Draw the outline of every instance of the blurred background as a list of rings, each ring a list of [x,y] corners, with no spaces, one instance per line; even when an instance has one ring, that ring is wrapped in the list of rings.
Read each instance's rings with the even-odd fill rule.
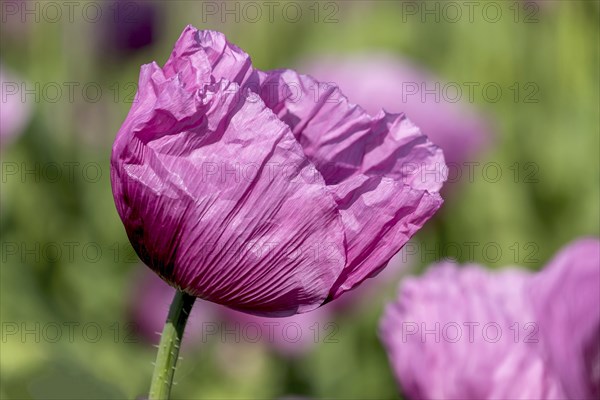
[[[1,222],[0,315],[2,322],[0,361],[1,399],[130,399],[147,396],[157,338],[172,292],[146,272],[129,244],[112,199],[109,162],[112,143],[136,93],[140,65],[156,60],[162,66],[185,25],[220,31],[250,55],[257,69],[292,68],[339,85],[352,101],[370,110],[406,111],[445,152],[450,165],[442,209],[392,262],[385,273],[298,325],[300,334],[277,331],[273,340],[256,339],[243,318],[209,305],[197,304],[189,326],[176,378],[173,398],[278,398],[295,395],[317,398],[401,398],[377,334],[379,317],[403,275],[417,273],[443,258],[480,263],[494,269],[514,264],[539,270],[561,246],[581,235],[599,235],[599,3],[595,1],[450,1],[347,1],[341,2],[125,1],[1,1],[0,55],[1,86]]]

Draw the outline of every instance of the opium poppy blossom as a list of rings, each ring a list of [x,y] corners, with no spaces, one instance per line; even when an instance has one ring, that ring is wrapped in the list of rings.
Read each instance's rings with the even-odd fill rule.
[[[185,293],[256,315],[287,316],[312,310],[342,294],[383,269],[388,261],[440,207],[444,160],[442,151],[428,140],[404,115],[381,112],[372,116],[346,99],[340,90],[290,70],[261,71],[253,67],[249,56],[216,31],[200,31],[188,25],[163,68],[154,63],[142,66],[136,99],[114,142],[111,163],[111,180],[117,209],[131,242],[141,259],[168,283]]]

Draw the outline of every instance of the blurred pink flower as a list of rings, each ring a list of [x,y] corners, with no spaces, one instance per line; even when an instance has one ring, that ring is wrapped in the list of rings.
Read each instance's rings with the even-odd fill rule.
[[[166,281],[189,294],[256,315],[285,316],[313,310],[380,272],[391,258],[441,206],[440,189],[444,180],[441,174],[422,180],[414,170],[406,171],[406,163],[429,170],[445,166],[442,151],[430,142],[403,114],[395,115],[382,112],[373,117],[352,104],[335,88],[329,88],[316,99],[314,90],[320,83],[288,69],[265,72],[254,69],[249,56],[216,31],[200,31],[188,25],[163,69],[154,63],[142,67],[137,97],[115,140],[111,160],[111,180],[116,206],[131,242],[141,259]]]
[[[381,336],[396,376],[405,394],[412,399],[597,399],[600,362],[598,348],[600,337],[600,262],[598,239],[578,241],[563,250],[546,270],[534,275],[514,267],[495,272],[476,266],[459,267],[449,262],[432,267],[421,277],[408,279],[402,283],[398,299],[389,305],[381,322]]]
[[[440,80],[424,69],[405,59],[384,53],[369,53],[347,56],[325,56],[308,61],[299,68],[321,81],[338,85],[351,102],[359,104],[373,115],[383,109],[389,112],[403,112],[412,121],[436,144],[443,149],[446,163],[460,165],[477,157],[490,141],[491,137],[490,127],[484,117],[464,101],[466,89],[462,91],[461,101],[454,102],[455,92],[442,90],[447,83]]]
[[[330,311],[330,306],[325,306],[309,312],[281,318],[260,317],[224,308],[222,314],[224,321],[221,329],[235,331],[239,333],[241,341],[252,343],[261,342],[281,355],[288,357],[300,356],[311,350],[316,344],[328,341],[328,334],[335,331],[335,322]]]
[[[0,64],[0,143],[3,148],[18,135],[22,134],[30,118],[31,112],[31,105],[27,103],[22,95],[22,80],[8,71]]]
[[[144,265],[135,271],[129,307],[130,320],[137,334],[144,340],[150,344],[158,344],[168,313],[171,302],[175,294],[175,289],[166,283]],[[207,324],[217,324],[217,313],[215,308],[212,304],[202,301],[197,301],[189,317],[183,345],[193,347],[198,345],[207,338],[204,330]]]
[[[539,345],[537,335],[528,336],[530,324],[535,320],[531,308],[524,299],[528,273],[517,269],[508,269],[498,272],[491,272],[477,266],[458,267],[450,262],[431,267],[422,277],[407,279],[402,283],[398,299],[387,308],[381,324],[381,336],[396,376],[405,394],[412,399],[545,399],[562,398],[561,389],[537,349]],[[515,341],[517,332],[520,337]]]
[[[600,241],[593,239],[584,239],[576,242],[562,250],[550,263],[542,273],[532,279],[530,292],[540,331],[544,336],[550,360],[562,383],[565,392],[570,399],[600,399]]]

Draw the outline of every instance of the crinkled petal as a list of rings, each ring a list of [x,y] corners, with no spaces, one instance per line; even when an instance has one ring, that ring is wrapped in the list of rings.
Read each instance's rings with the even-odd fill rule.
[[[347,242],[347,265],[332,289],[330,298],[335,298],[359,284],[367,278],[374,276],[384,268],[388,262],[428,220],[441,205],[441,198],[426,192],[413,189],[406,185],[398,185],[398,182],[388,178],[369,177],[358,189],[354,191],[351,198],[338,199]]]
[[[148,91],[138,96],[140,102],[131,111],[116,140],[112,160],[112,181],[117,208],[125,224],[131,242],[143,261],[170,283],[195,296],[238,309],[259,314],[286,315],[310,310],[322,304],[345,263],[344,235],[336,205],[321,176],[314,173],[314,168],[289,130],[261,101],[251,101],[248,93],[240,90],[237,84],[222,80],[197,92],[188,91],[180,74],[168,78],[153,65],[143,68],[139,90]]]
[[[540,331],[544,334],[552,364],[561,378],[566,394],[573,399],[598,399],[600,395],[600,240],[591,238],[579,240],[564,248],[530,284],[530,291],[534,309],[538,317]]]
[[[206,84],[217,82],[222,79],[237,83],[241,86],[252,76],[257,74],[253,70],[250,57],[241,49],[227,41],[225,35],[219,32],[207,30],[199,30],[189,25],[185,29],[176,43],[172,53],[164,68],[167,78],[179,74],[185,87],[189,91],[200,89]]]
[[[324,86],[308,76],[299,75],[292,71],[284,70],[262,74],[261,81],[271,95],[263,98],[268,106],[289,126],[307,154],[324,178],[337,201],[344,224],[348,249],[348,264],[332,289],[331,298],[335,298],[381,270],[409,239],[441,206],[442,200],[438,193],[445,179],[443,172],[445,166],[442,151],[434,145],[403,115],[393,115],[382,112],[373,118],[359,107],[350,103],[337,88]]]

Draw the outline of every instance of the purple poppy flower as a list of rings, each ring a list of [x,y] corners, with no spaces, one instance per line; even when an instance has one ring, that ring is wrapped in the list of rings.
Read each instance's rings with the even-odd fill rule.
[[[31,111],[28,103],[24,101],[22,94],[22,80],[7,71],[0,64],[0,143],[3,148],[15,137],[22,133],[30,118]]]
[[[585,239],[576,242],[567,247],[554,258],[542,273],[532,279],[530,292],[540,331],[544,336],[550,360],[562,383],[566,394],[571,399],[600,399],[600,241],[593,239]]]
[[[337,88],[328,87],[322,94],[319,82],[290,70],[262,71],[253,68],[249,56],[216,31],[200,31],[188,25],[163,69],[154,63],[142,67],[138,92],[129,114],[116,137],[111,158],[111,179],[116,206],[131,242],[141,259],[167,282],[188,294],[257,315],[287,316],[312,310],[347,291],[384,268],[388,261],[443,203],[439,193],[443,180],[441,173],[423,181],[413,167],[433,169],[445,165],[442,153],[403,114],[395,115],[382,112],[373,117],[347,101]]]
[[[512,267],[495,273],[477,266],[458,267],[450,263],[433,266],[423,277],[407,279],[401,286],[398,299],[387,308],[381,324],[381,336],[397,379],[406,395],[412,399],[597,399],[600,331],[599,277],[600,261],[598,241],[590,239],[575,243],[562,251],[546,270],[535,275]]]
[[[129,317],[136,333],[146,342],[152,344],[158,344],[160,337],[169,309],[170,304],[175,293],[174,289],[145,267],[141,270],[135,271],[135,284],[132,292],[129,311]],[[217,309],[208,302],[197,302],[190,315],[184,343],[184,347],[197,345],[206,339],[204,334],[205,324],[217,324]]]
[[[460,92],[452,85],[442,81],[429,72],[407,60],[382,53],[370,53],[360,55],[323,57],[311,60],[304,65],[305,70],[319,80],[337,85],[351,101],[358,103],[373,115],[381,109],[391,112],[404,112],[431,140],[443,149],[446,161],[450,168],[462,167],[462,163],[473,160],[486,146],[490,140],[490,129],[485,118],[468,105],[469,92],[467,88],[459,87]]]

